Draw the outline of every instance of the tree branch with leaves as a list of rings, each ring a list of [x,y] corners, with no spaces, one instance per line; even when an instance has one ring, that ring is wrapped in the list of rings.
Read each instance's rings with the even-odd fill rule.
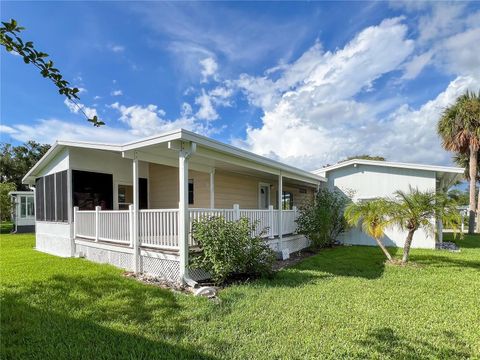
[[[2,22],[0,29],[0,44],[9,52],[13,52],[21,56],[26,64],[31,64],[36,67],[44,78],[51,80],[58,89],[59,94],[65,96],[67,100],[74,104],[85,117],[90,122],[96,127],[106,124],[102,121],[100,121],[96,115],[91,118],[87,115],[82,105],[77,101],[81,99],[78,95],[79,89],[75,87],[70,87],[70,83],[64,79],[59,69],[55,67],[53,61],[47,58],[50,56],[47,53],[36,50],[32,41],[23,41],[19,34],[26,29],[18,25],[16,20],[12,19],[8,22]]]

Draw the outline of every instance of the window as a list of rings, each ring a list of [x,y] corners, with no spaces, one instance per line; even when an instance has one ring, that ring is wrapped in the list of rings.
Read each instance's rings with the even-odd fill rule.
[[[20,196],[20,216],[21,218],[25,218],[26,217],[27,203],[27,198],[24,196]]]
[[[193,205],[194,203],[194,181],[193,179],[189,179],[188,184],[188,203],[189,205]]]
[[[73,206],[77,206],[81,210],[94,210],[96,206],[100,206],[102,210],[109,210],[113,209],[113,178],[112,174],[107,174],[92,172],[73,170],[72,175]]]
[[[44,221],[45,219],[45,215],[44,208],[45,210],[44,193],[44,179],[42,176],[41,178],[37,178],[35,181],[35,185],[36,207],[35,211],[36,215],[36,220],[39,221]]]
[[[34,216],[34,197],[32,196],[28,196],[27,199],[26,208],[27,206],[26,212],[27,210],[27,216],[31,217]]]
[[[292,210],[293,208],[293,193],[291,192],[284,191],[282,194],[282,209],[285,210]]]
[[[118,209],[121,210],[128,210],[129,206],[129,205],[133,203],[133,186],[129,185],[123,185],[119,184],[118,187]]]
[[[133,204],[133,186],[129,185],[119,184],[117,190],[117,194],[118,210],[128,210],[130,204]],[[148,182],[146,178],[139,178],[139,209],[148,209]]]

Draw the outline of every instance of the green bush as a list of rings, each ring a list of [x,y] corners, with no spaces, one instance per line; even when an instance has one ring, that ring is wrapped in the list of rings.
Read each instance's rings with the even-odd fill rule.
[[[198,221],[194,221],[192,229],[192,236],[200,248],[200,252],[191,254],[190,266],[193,268],[200,268],[210,273],[214,282],[218,284],[222,283],[230,276],[236,274],[245,274],[261,276],[272,274],[272,266],[275,259],[275,254],[264,240],[258,236],[251,236],[256,227],[256,224],[251,224],[247,218],[242,218],[238,221],[227,221],[222,217],[210,217]]]
[[[17,190],[16,189],[16,187],[14,183],[4,182],[6,183],[0,183],[0,219],[1,221],[5,221],[10,220],[11,214],[11,207],[12,209],[11,199],[10,195],[8,195],[9,192]]]
[[[311,242],[314,249],[332,246],[339,234],[345,231],[347,227],[347,223],[344,216],[344,209],[349,199],[341,192],[337,190],[331,191],[325,188],[320,188],[314,201],[308,204],[300,209],[300,214],[296,221],[297,223],[297,232],[306,236]]]

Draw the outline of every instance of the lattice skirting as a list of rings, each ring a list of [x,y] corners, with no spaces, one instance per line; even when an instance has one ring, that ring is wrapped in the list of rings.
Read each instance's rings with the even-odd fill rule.
[[[76,253],[82,253],[85,258],[91,261],[99,263],[107,263],[126,270],[129,271],[133,271],[133,255],[131,254],[116,251],[112,250],[101,249],[89,246],[77,244],[76,247]]]
[[[179,273],[180,269],[178,260],[164,259],[146,256],[141,256],[141,262],[140,264],[141,268],[141,272],[151,275],[156,276],[162,277],[171,281],[179,281]]]

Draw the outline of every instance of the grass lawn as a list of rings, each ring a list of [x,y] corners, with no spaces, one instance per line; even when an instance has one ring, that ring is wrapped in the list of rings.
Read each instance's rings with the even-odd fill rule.
[[[462,253],[453,253],[425,250],[412,250],[412,259],[417,265],[404,268],[384,264],[379,248],[357,247],[343,247],[324,251],[290,269],[281,271],[274,279],[231,287],[221,292],[221,304],[215,304],[205,299],[178,294],[143,284],[122,276],[122,271],[110,266],[95,264],[82,259],[65,259],[33,251],[34,235],[1,235],[1,281],[1,358],[58,359],[173,359],[188,358],[211,359],[224,358],[247,359],[370,358],[385,359],[414,358],[425,359],[480,358],[480,237],[468,237],[461,242]]]

